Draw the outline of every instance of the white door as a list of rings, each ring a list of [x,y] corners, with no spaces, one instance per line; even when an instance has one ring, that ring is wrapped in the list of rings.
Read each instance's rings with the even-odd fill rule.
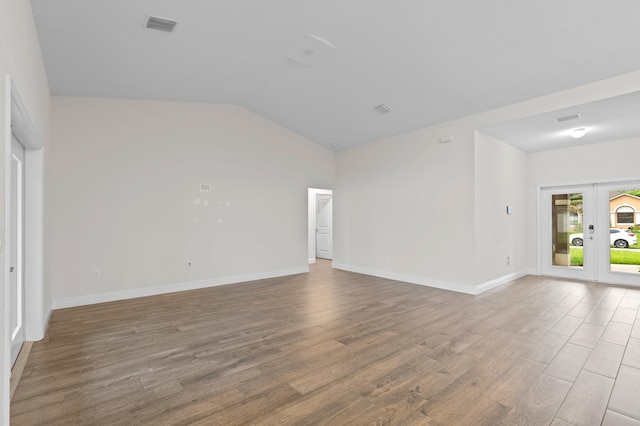
[[[10,302],[10,308],[11,360],[12,366],[15,361],[25,339],[24,319],[25,315],[24,304],[24,231],[24,147],[12,136],[12,145],[10,179],[11,210],[10,215],[10,252],[9,256],[10,286],[9,292]]]
[[[593,185],[546,188],[541,189],[541,268],[544,275],[587,280],[596,280],[596,252],[598,237],[601,233],[608,239],[608,228],[601,230],[596,222]]]
[[[316,200],[316,257],[327,259],[332,259],[332,196],[328,195],[318,194]]]

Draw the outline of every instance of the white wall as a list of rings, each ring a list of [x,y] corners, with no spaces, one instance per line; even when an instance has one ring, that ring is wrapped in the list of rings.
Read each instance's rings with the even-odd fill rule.
[[[556,185],[580,183],[595,183],[603,181],[620,180],[632,180],[640,178],[640,169],[637,164],[636,159],[640,158],[640,134],[638,137],[578,147],[553,150],[529,154],[529,181],[534,187],[548,185]]]
[[[49,90],[29,2],[22,0],[0,0],[0,76],[2,80],[0,84],[0,137],[3,142],[0,151],[0,199],[5,200],[5,177],[7,157],[5,147],[11,143],[8,139],[10,122],[7,121],[7,96],[4,78],[6,74],[10,74],[19,91],[28,113],[47,150],[48,148],[49,104]],[[3,313],[0,317],[0,338],[2,342],[0,377],[0,398],[2,402],[0,406],[0,423],[8,424],[9,408],[9,366],[7,340],[4,320],[5,302],[4,298],[5,276],[3,272],[0,276],[0,305]],[[4,207],[0,211],[0,233],[4,233],[5,223]],[[0,248],[0,271],[8,271],[4,262],[4,251]],[[50,298],[47,285],[45,286],[45,297]],[[0,239],[4,240],[4,235],[0,235]],[[45,168],[47,160],[45,156]]]
[[[474,283],[474,129],[444,124],[401,135],[341,152],[337,155],[337,188],[334,195],[334,265],[341,268],[413,281],[427,278],[429,285],[463,284],[470,285]],[[439,144],[439,137],[452,136],[453,142]],[[451,259],[454,252],[457,259],[462,259],[465,265],[454,264]]]
[[[54,306],[64,306],[145,294],[148,288],[181,289],[180,284],[200,286],[239,281],[256,277],[307,271],[307,189],[311,186],[334,186],[334,153],[244,109],[233,105],[54,97],[52,101],[52,138],[57,146],[53,159],[53,265],[52,275]],[[212,184],[211,193],[200,192],[200,183]],[[101,269],[101,278],[93,278],[94,269]]]
[[[536,194],[532,188],[538,176],[551,176],[547,172],[553,161],[544,156],[527,162],[525,154],[474,131],[493,125],[640,90],[640,71],[583,86],[382,140],[338,153],[334,231],[334,267],[471,293],[476,293],[533,269],[536,265]],[[509,218],[503,213],[507,203],[513,204],[514,214]],[[439,144],[439,138],[453,136],[452,143]],[[598,176],[600,172],[585,171],[585,176]],[[511,265],[506,265],[507,254],[513,255]],[[517,238],[517,233],[524,233],[523,238]],[[599,167],[594,159],[592,167]]]
[[[527,222],[536,214],[527,209],[527,154],[503,142],[481,132],[476,132],[475,145],[475,250],[476,256],[475,271],[476,283],[484,283],[496,278],[496,274],[504,275],[523,274],[529,270],[530,266],[524,242]],[[509,216],[506,211],[507,205],[513,209]],[[511,257],[510,264],[507,264],[507,256]]]

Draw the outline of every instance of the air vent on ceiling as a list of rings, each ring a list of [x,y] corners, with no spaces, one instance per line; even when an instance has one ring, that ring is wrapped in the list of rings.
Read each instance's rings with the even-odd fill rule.
[[[555,121],[559,123],[572,120],[579,119],[581,118],[581,115],[578,113],[574,114],[573,114],[561,117],[555,118]]]
[[[173,20],[152,16],[147,16],[144,23],[146,28],[158,30],[168,32],[173,32],[178,22]]]
[[[374,107],[374,109],[378,112],[382,114],[385,114],[391,112],[391,110],[388,106],[384,104],[381,104]]]

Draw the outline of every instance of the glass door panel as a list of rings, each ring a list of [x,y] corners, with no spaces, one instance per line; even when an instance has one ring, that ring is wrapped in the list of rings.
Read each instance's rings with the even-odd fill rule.
[[[598,202],[599,216],[603,218],[599,226],[609,226],[609,239],[598,243],[598,255],[601,274],[598,279],[603,281],[624,284],[640,284],[640,247],[638,243],[638,233],[640,229],[640,182],[628,182],[623,184],[608,184],[598,188]]]
[[[551,206],[552,212],[552,225],[551,229],[552,235],[552,265],[557,266],[583,268],[583,257],[584,237],[582,233],[582,217],[583,193],[564,193],[562,194],[553,194]]]
[[[580,279],[592,279],[595,272],[595,265],[593,265],[593,243],[595,235],[595,227],[592,222],[584,222],[591,219],[595,216],[589,209],[593,200],[591,186],[543,189],[541,193],[542,199],[542,270],[545,275],[549,275]]]

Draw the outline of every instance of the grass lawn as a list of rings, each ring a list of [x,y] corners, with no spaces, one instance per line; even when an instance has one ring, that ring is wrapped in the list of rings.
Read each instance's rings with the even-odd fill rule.
[[[611,264],[621,264],[640,265],[640,250],[636,251],[622,250],[611,250]],[[572,247],[570,248],[571,260],[571,266],[583,266],[583,248]]]
[[[570,252],[571,258],[570,265],[573,266],[583,266],[583,249],[581,248],[574,247],[570,247]]]

